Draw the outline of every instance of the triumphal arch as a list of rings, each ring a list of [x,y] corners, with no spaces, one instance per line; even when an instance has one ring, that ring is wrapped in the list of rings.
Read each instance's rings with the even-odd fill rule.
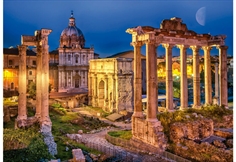
[[[193,107],[197,108],[201,106],[200,97],[200,83],[199,60],[199,49],[204,50],[204,58],[205,104],[212,104],[212,92],[211,69],[210,51],[213,46],[216,46],[219,50],[219,67],[220,89],[220,96],[219,94],[220,105],[223,105],[227,107],[228,103],[227,90],[227,47],[225,44],[224,40],[227,36],[221,35],[213,36],[209,34],[199,34],[187,28],[186,24],[184,24],[180,18],[174,17],[174,18],[163,20],[159,28],[155,28],[147,26],[132,28],[127,29],[126,32],[133,35],[131,44],[134,48],[134,112],[132,118],[132,133],[134,138],[154,146],[160,149],[160,151],[165,148],[164,135],[162,133],[162,127],[156,116],[157,112],[157,103],[158,97],[157,90],[158,86],[157,75],[157,54],[156,49],[160,44],[165,48],[166,68],[166,107],[168,111],[173,111],[173,95],[172,52],[172,48],[175,46],[180,49],[181,73],[181,81],[180,85],[181,89],[181,104],[180,108],[184,109],[188,107],[187,78],[187,70],[186,57],[187,59],[186,49],[188,48],[192,49],[193,55],[193,78],[194,100]],[[146,55],[147,101],[147,107],[146,120],[144,117],[142,110],[142,94],[141,65],[141,48],[144,44],[146,47]]]
[[[48,48],[49,50],[48,41],[48,35],[53,31],[49,29],[43,29],[39,30],[36,30],[34,36],[28,36],[22,35],[21,40],[22,45],[18,46],[19,52],[19,92],[18,111],[18,115],[16,121],[16,127],[24,127],[33,123],[30,122],[39,121],[41,125],[45,124],[51,126],[51,121],[49,115],[49,103],[48,105],[49,91],[48,89],[49,85],[49,55]],[[36,91],[36,113],[34,118],[27,118],[27,108],[26,104],[27,102],[26,98],[27,86],[27,77],[26,79],[27,74],[26,65],[27,67],[26,60],[26,51],[28,46],[33,46],[37,48],[37,60]]]

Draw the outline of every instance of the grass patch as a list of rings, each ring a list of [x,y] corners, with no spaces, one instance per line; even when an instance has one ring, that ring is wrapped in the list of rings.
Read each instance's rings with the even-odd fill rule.
[[[132,133],[129,129],[129,131],[123,130],[119,130],[121,131],[112,131],[108,132],[109,135],[113,137],[116,137],[128,140],[132,138]]]
[[[102,118],[104,118],[111,114],[111,113],[105,111],[101,108],[97,107],[86,106],[85,109],[94,115],[95,115],[96,117],[98,112]]]

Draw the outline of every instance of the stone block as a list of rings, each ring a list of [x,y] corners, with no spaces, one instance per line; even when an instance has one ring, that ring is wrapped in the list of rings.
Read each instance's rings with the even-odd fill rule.
[[[73,158],[73,162],[85,162],[85,156],[83,154],[81,149],[73,149],[72,152]]]

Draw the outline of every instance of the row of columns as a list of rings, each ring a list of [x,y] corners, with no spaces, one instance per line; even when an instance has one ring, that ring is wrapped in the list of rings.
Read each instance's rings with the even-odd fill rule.
[[[188,107],[188,95],[187,72],[187,58],[186,49],[190,47],[193,52],[193,76],[194,102],[193,107],[198,109],[201,105],[200,96],[200,82],[199,59],[199,51],[200,47],[194,46],[176,45],[180,49],[181,69],[181,77],[180,75],[181,83],[181,90],[181,104],[180,108],[184,109]],[[145,42],[146,46],[146,53],[147,93],[147,120],[150,121],[156,120],[156,116],[158,96],[157,67],[157,62],[156,45],[154,41],[149,40]],[[134,110],[133,117],[143,117],[142,108],[142,96],[141,57],[141,50],[142,42],[139,41],[135,42],[130,43],[134,48]],[[162,44],[165,49],[166,61],[166,107],[168,111],[173,111],[173,89],[172,66],[172,48],[174,45],[170,44]],[[228,106],[227,85],[227,46],[218,46],[219,51],[220,67],[219,73],[220,81],[220,105]],[[212,104],[212,89],[211,70],[211,66],[210,53],[211,47],[203,46],[202,48],[204,51],[204,65],[205,95],[205,104]]]
[[[71,54],[65,53],[63,54],[59,54],[60,62],[61,65],[65,65],[63,64],[70,65],[78,64],[81,65],[86,65],[88,64],[90,59],[93,59],[92,54],[88,53],[89,54]],[[78,62],[76,64],[76,58]],[[70,56],[70,61],[69,59]]]

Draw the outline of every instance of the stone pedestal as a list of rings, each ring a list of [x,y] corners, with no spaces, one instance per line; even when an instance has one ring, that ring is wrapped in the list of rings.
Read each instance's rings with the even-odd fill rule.
[[[160,121],[156,121],[152,122],[153,121],[147,121],[144,119],[132,117],[132,129],[133,139],[143,142],[151,146],[156,148],[156,153],[162,154],[161,153],[166,150],[167,142],[164,136],[163,129],[163,128]]]

